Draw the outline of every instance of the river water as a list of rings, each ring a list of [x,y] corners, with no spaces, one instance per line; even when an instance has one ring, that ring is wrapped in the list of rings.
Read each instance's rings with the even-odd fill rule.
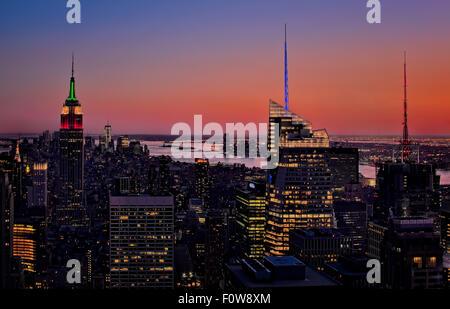
[[[214,158],[209,160],[212,163],[216,163],[221,162],[227,164],[232,164],[236,163],[240,164],[244,164],[248,167],[259,167],[263,159],[255,158],[248,158],[242,159],[238,158],[230,159],[224,158],[220,159]],[[151,155],[157,156],[164,155],[171,156],[171,147],[163,147],[164,143],[163,141],[145,141],[140,143],[148,146]],[[376,171],[374,166],[366,165],[360,165],[359,170],[362,175],[367,178],[375,178]],[[441,176],[440,183],[442,185],[450,185],[450,171],[442,170],[438,170],[437,174]],[[177,159],[178,161],[187,162],[194,162],[194,159]]]

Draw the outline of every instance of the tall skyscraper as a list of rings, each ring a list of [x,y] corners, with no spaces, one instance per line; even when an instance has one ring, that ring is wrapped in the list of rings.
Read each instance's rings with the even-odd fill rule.
[[[444,272],[443,283],[446,288],[450,288],[450,205],[446,205],[441,208],[440,215],[441,237],[441,244],[443,248],[443,270]]]
[[[106,141],[106,137],[104,135],[100,135],[102,136],[99,136],[99,145],[101,152],[104,152],[107,148]]]
[[[426,164],[410,162],[388,162],[378,165],[377,178],[376,184],[377,196],[374,206],[374,219],[379,222],[387,222],[390,212],[395,216],[423,216],[432,213],[436,213],[436,219],[439,206],[439,190],[440,176],[436,174],[436,168],[430,164]]]
[[[14,194],[16,208],[20,208],[23,200],[23,186],[24,170],[21,156],[20,151],[20,140],[17,140],[15,150],[12,167],[11,179],[10,180]]]
[[[333,191],[334,196],[340,196],[344,195],[345,189],[345,185],[350,184],[357,184],[359,181],[359,154],[357,148],[353,148],[331,147],[329,155],[329,165],[331,172]]]
[[[126,195],[110,196],[110,284],[112,288],[173,288],[174,284],[174,205],[172,196]]]
[[[25,287],[33,287],[35,283],[35,279],[37,256],[37,229],[32,223],[30,219],[20,219],[15,222],[13,226],[12,241],[12,252],[14,257],[20,258],[21,265],[22,265],[25,277]]]
[[[1,243],[0,248],[0,287],[5,288],[10,287],[9,283],[10,267],[12,251],[12,234],[14,218],[14,197],[11,184],[10,185],[7,173],[0,172],[0,221],[1,227],[0,239]]]
[[[149,185],[149,193],[152,195],[158,195],[162,193],[166,193],[170,191],[169,188],[169,182],[170,178],[169,169],[169,165],[172,159],[168,156],[160,156],[153,159],[149,167],[148,179]]]
[[[206,230],[205,249],[205,288],[210,289],[217,289],[223,286],[224,270],[224,245],[225,229],[224,225],[225,221],[224,213],[220,210],[214,209],[209,209],[206,216],[205,226]]]
[[[326,130],[312,130],[312,123],[286,109],[271,100],[270,105],[270,117],[269,146],[275,139],[273,135],[275,131],[273,127],[277,124],[279,128],[279,150],[275,155],[279,157],[279,163],[277,167],[268,171],[267,188],[267,218],[265,240],[267,255],[287,255],[289,251],[289,232],[296,229],[318,227],[316,228],[331,227],[333,223],[332,202],[332,192],[331,173],[328,162],[329,152],[329,139]]]
[[[108,123],[104,128],[105,143],[106,149],[110,149],[112,145],[111,146],[112,138],[112,133],[111,126],[108,121]]]
[[[80,103],[76,97],[75,92],[74,63],[72,56],[72,75],[70,81],[70,88],[69,95],[63,106],[61,114],[60,137],[60,202],[56,209],[56,216],[57,222],[61,225],[81,226],[86,224],[86,213],[83,202],[84,164],[83,122],[83,115]]]
[[[50,147],[51,139],[50,132],[47,130],[43,132],[43,133],[39,138],[39,144],[42,149],[42,151],[47,153],[50,151]]]
[[[266,209],[265,185],[257,183],[250,182],[247,189],[237,189],[236,200],[236,242],[237,240],[242,256],[248,258],[261,258],[264,254],[264,240],[265,224],[266,220],[265,215]]]
[[[34,207],[40,207],[47,208],[47,172],[48,166],[46,162],[42,163],[34,163],[33,168],[33,175],[32,180],[33,184],[32,205]]]
[[[437,221],[439,206],[439,191],[440,177],[436,173],[436,167],[430,164],[423,164],[419,162],[414,162],[411,156],[411,142],[408,135],[407,112],[407,95],[406,72],[406,54],[405,52],[404,71],[404,85],[403,90],[404,94],[403,109],[403,136],[400,143],[401,149],[401,157],[397,159],[397,162],[385,162],[377,166],[377,179],[376,184],[378,197],[375,201],[374,208],[374,220],[386,223],[390,216],[400,217],[415,216],[432,216]]]
[[[204,209],[210,208],[209,201],[209,189],[210,184],[209,169],[209,163],[208,159],[197,158],[194,165],[195,167],[195,193],[198,198],[202,199],[202,205]]]

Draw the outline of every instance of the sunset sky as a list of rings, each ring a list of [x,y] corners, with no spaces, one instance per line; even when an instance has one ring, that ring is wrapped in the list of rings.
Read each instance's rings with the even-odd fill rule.
[[[77,96],[83,106],[85,130],[88,134],[100,133],[108,120],[112,125],[113,133],[168,133],[175,122],[193,122],[193,114],[203,114],[204,121],[227,122],[267,122],[269,98],[283,104],[283,56],[284,24],[288,24],[288,42],[290,109],[312,122],[314,128],[326,128],[330,134],[401,134],[402,118],[403,50],[408,52],[409,129],[412,135],[450,135],[450,0],[382,0],[382,24],[366,23],[367,8],[365,0],[146,0],[82,0],[82,24],[67,24],[65,0],[1,0],[0,7],[0,133],[30,133],[58,129],[61,107],[69,93],[70,63],[73,50],[76,60],[75,74]]]

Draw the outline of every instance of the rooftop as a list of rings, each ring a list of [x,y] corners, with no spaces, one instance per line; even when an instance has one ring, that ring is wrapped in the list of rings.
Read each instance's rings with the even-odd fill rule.
[[[231,273],[234,278],[239,281],[242,286],[246,288],[270,288],[293,287],[304,287],[337,286],[340,284],[326,275],[307,266],[306,267],[306,278],[303,280],[286,280],[262,281],[256,281],[251,279],[244,271],[241,265],[237,264],[227,265],[226,266]]]
[[[307,287],[330,286],[336,286],[340,284],[325,274],[305,265],[303,262],[292,256],[270,256],[264,258],[262,264],[255,259],[251,260],[246,260],[244,264],[227,264],[226,266],[231,276],[231,281],[236,287],[249,288],[268,288],[291,287]],[[249,271],[245,264],[252,266],[249,273]]]
[[[268,256],[264,258],[267,261],[272,265],[275,267],[289,266],[293,266],[301,264],[303,264],[301,261],[296,258],[292,256]]]
[[[153,196],[145,194],[140,195],[120,196],[110,196],[110,204],[113,208],[113,206],[122,206],[126,205],[135,206],[173,206],[173,196]]]

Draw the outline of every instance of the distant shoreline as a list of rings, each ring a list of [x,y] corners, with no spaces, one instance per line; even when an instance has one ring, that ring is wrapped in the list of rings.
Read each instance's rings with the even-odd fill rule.
[[[354,135],[337,135],[329,134],[331,141],[338,141],[344,139],[358,139],[357,143],[370,138],[383,139],[389,139],[393,140],[402,138],[400,135],[362,135],[358,134]],[[167,134],[139,134],[121,133],[119,134],[113,134],[113,137],[117,138],[117,137],[126,135],[132,138],[151,141],[158,140],[167,140],[165,139],[173,140],[179,136]],[[10,139],[25,138],[33,138],[38,137],[43,134],[41,133],[0,133],[0,138]],[[450,139],[450,135],[413,135],[409,137],[412,139],[428,139],[432,138],[437,139]],[[84,136],[97,137],[103,134],[103,133],[94,134],[88,133]],[[367,141],[372,142],[371,139]],[[206,138],[209,136],[203,136]],[[49,132],[52,133],[53,131]]]

